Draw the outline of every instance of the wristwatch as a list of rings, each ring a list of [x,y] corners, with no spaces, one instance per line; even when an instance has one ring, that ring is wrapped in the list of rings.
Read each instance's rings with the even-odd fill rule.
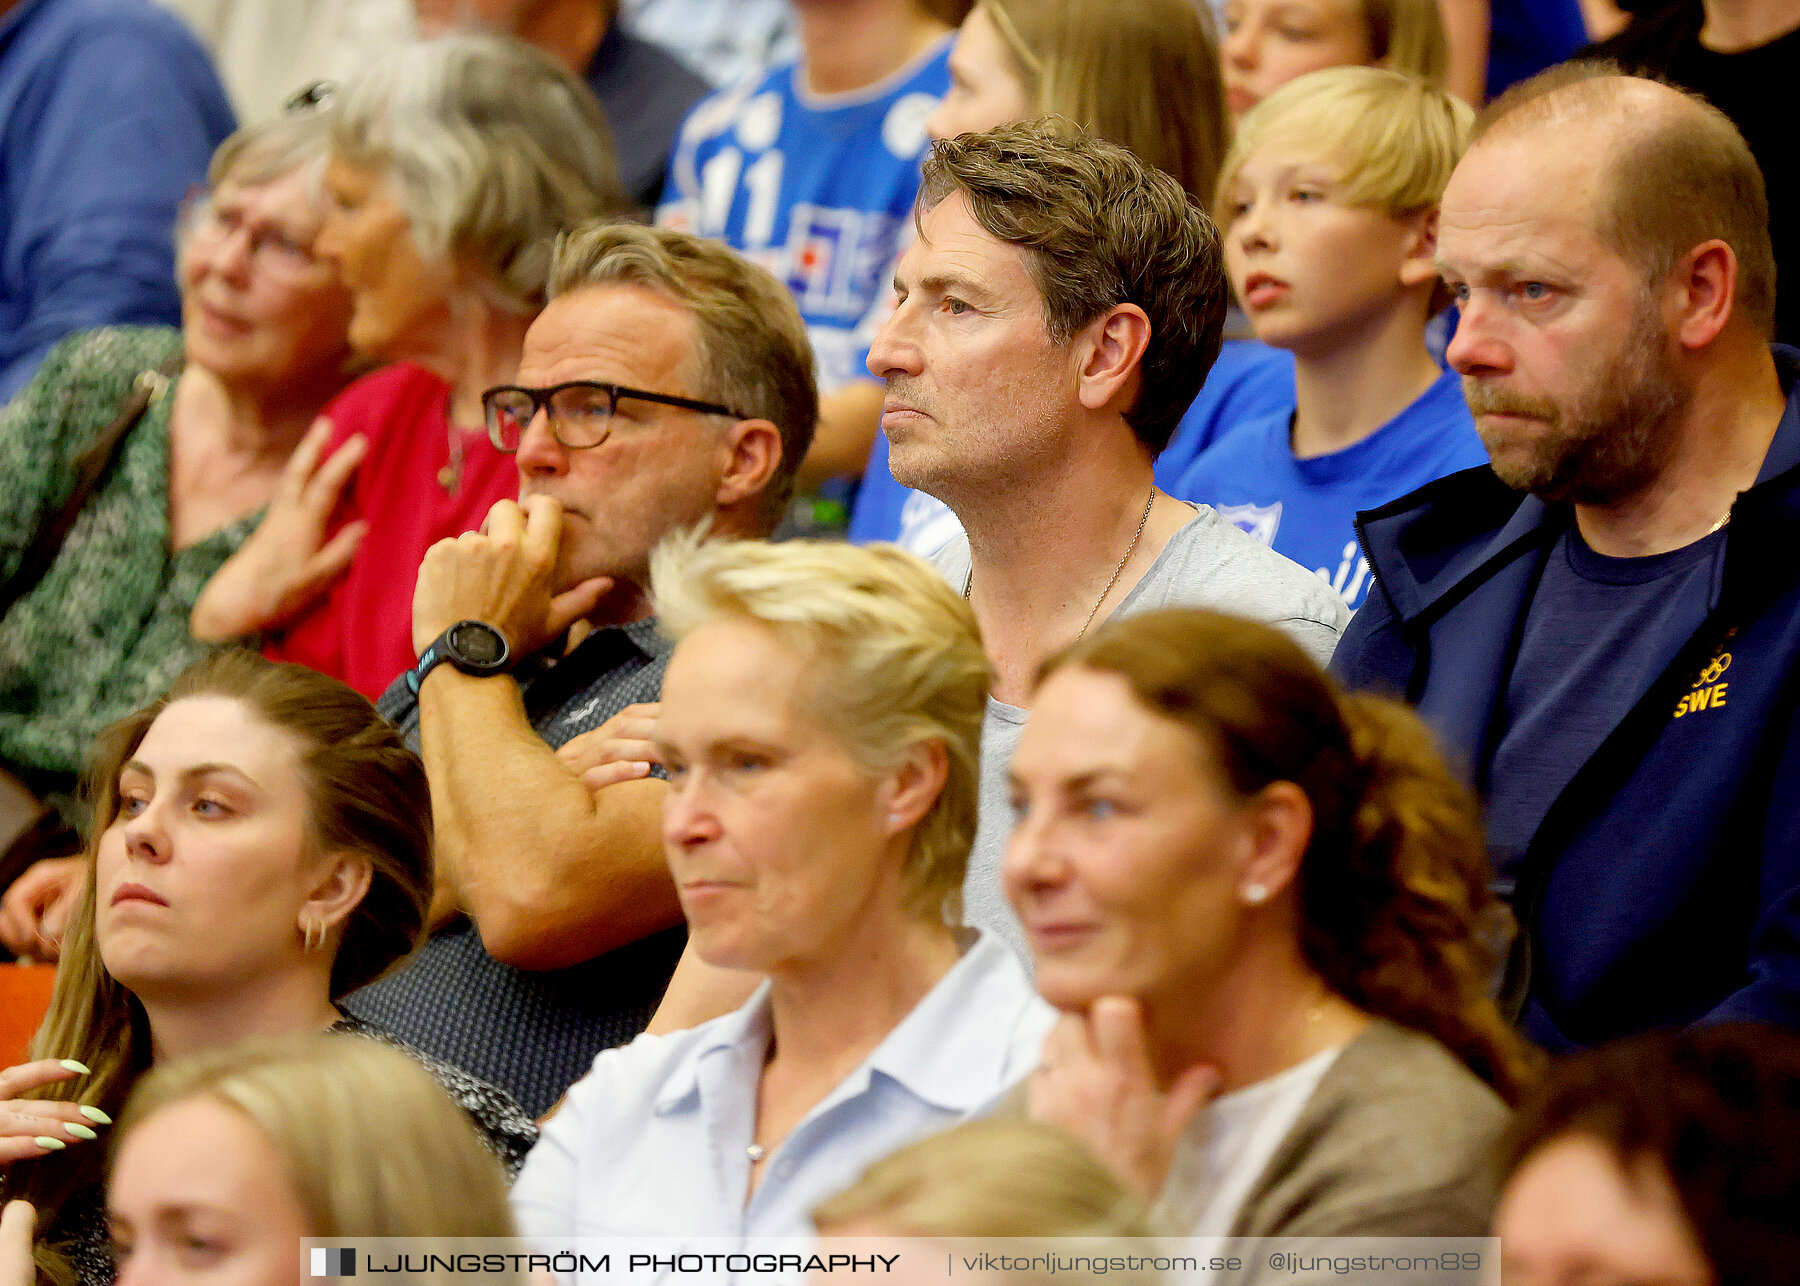
[[[494,626],[480,620],[464,620],[451,625],[423,651],[416,667],[406,674],[407,687],[416,695],[425,677],[440,663],[447,662],[463,673],[479,677],[504,673],[512,657],[505,636]]]

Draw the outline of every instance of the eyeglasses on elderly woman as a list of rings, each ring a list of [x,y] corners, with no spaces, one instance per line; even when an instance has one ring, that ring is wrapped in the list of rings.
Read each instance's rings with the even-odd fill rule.
[[[252,261],[273,276],[284,280],[298,278],[318,264],[311,248],[311,238],[272,220],[257,220],[241,208],[242,201],[233,195],[221,201],[216,189],[196,185],[185,197],[178,216],[178,229],[188,247],[216,251],[241,231],[247,236],[246,250]]]
[[[484,391],[482,398],[488,435],[495,449],[510,453],[519,451],[525,430],[541,409],[547,414],[553,439],[569,450],[599,447],[609,436],[622,402],[644,402],[730,417],[735,420],[751,418],[718,403],[594,381],[574,381],[539,389],[517,386],[498,386]],[[626,418],[634,413],[627,407]]]

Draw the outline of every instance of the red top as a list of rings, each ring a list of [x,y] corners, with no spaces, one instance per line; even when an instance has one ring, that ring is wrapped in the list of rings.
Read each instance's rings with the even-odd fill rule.
[[[346,681],[373,701],[396,676],[416,663],[411,634],[411,609],[417,570],[432,543],[479,527],[495,501],[517,497],[518,475],[513,457],[495,450],[482,431],[451,429],[448,419],[449,388],[444,381],[419,366],[402,362],[365,376],[346,388],[323,412],[335,425],[327,454],[358,432],[367,438],[368,452],[346,487],[332,530],[360,518],[370,525],[347,572],[318,603],[270,640],[264,650],[270,659],[298,662]],[[450,461],[450,432],[460,435],[463,456],[460,483],[451,494],[439,480]]]

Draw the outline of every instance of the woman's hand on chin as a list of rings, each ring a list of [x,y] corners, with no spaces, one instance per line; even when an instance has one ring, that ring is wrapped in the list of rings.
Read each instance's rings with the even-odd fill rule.
[[[0,1165],[42,1156],[95,1140],[95,1127],[112,1123],[104,1113],[70,1102],[19,1098],[25,1091],[87,1074],[81,1064],[61,1060],[47,1059],[22,1064],[0,1071]]]
[[[364,521],[350,522],[327,539],[331,518],[350,478],[366,453],[367,443],[361,435],[351,437],[321,463],[321,457],[333,431],[330,420],[318,419],[286,465],[271,502],[258,528],[206,584],[190,618],[190,632],[204,642],[226,642],[281,625],[312,604],[348,567],[368,527]]]
[[[1159,1085],[1150,1059],[1141,1006],[1134,998],[1111,996],[1098,999],[1085,1014],[1066,1013],[1045,1040],[1040,1065],[1026,1084],[1030,1117],[1059,1126],[1085,1143],[1095,1154],[1148,1201],[1154,1201],[1168,1177],[1179,1142],[1194,1117],[1218,1093],[1219,1075],[1210,1065],[1187,1067],[1165,1091]]]

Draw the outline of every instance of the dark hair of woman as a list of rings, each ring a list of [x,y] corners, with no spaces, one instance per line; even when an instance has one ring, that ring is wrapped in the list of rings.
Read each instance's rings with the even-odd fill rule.
[[[1505,1142],[1505,1171],[1514,1172],[1542,1147],[1573,1135],[1605,1145],[1628,1175],[1646,1164],[1665,1173],[1720,1286],[1754,1286],[1791,1279],[1800,1261],[1800,1034],[1766,1024],[1721,1023],[1674,1031],[1649,1031],[1559,1059],[1523,1106]]]

